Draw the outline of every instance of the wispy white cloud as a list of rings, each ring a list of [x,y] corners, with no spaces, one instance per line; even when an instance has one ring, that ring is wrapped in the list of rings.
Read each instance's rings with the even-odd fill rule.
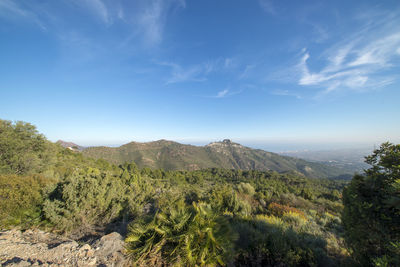
[[[277,13],[275,5],[274,5],[272,0],[260,0],[258,1],[262,9],[266,12],[272,15],[276,15]]]
[[[9,17],[21,18],[34,23],[38,26],[43,30],[46,30],[46,27],[36,14],[27,8],[21,5],[22,4],[11,0],[1,0],[0,3],[0,16],[2,17],[6,17],[11,18]]]
[[[323,91],[327,93],[343,87],[356,90],[364,90],[379,86],[380,87],[385,86],[394,81],[394,77],[388,77],[383,75],[379,75],[376,66],[370,62],[371,66],[363,66],[351,67],[349,63],[340,65],[334,68],[330,65],[318,72],[311,72],[308,67],[307,62],[310,56],[306,51],[297,67],[300,71],[300,76],[298,82],[299,85],[306,86],[315,86],[326,89]]]
[[[242,90],[236,91],[232,91],[229,89],[223,89],[225,90],[218,91],[216,95],[210,96],[206,96],[209,98],[224,98],[236,95],[242,93]]]
[[[88,15],[88,19],[85,23],[100,21],[103,27],[110,27],[115,25],[117,21],[124,25],[125,35],[120,39],[121,47],[138,41],[143,43],[147,46],[157,45],[162,41],[168,17],[178,10],[186,7],[185,0],[148,0],[126,1],[90,0],[68,0],[56,2],[51,1],[48,3],[34,3],[28,0],[0,0],[0,17],[11,19],[24,19],[35,23],[43,29],[49,28],[57,34],[61,29],[76,32],[80,31],[73,18],[65,16],[69,12],[73,13],[79,9],[78,15],[84,12]],[[63,13],[63,7],[67,12]]]
[[[167,17],[175,8],[185,8],[186,4],[184,0],[149,0],[147,6],[145,7],[143,12],[139,15],[138,22],[140,30],[143,34],[147,43],[151,44],[155,44],[159,43],[162,39],[163,35],[163,31],[166,23]]]
[[[397,51],[398,47],[400,47],[400,31],[393,34],[386,36],[382,39],[374,41],[363,47],[359,50],[355,52],[356,56],[355,60],[354,60],[348,64],[349,66],[372,65],[379,65],[383,67],[389,63],[393,56]]]
[[[294,97],[298,99],[300,99],[303,97],[300,95],[295,93],[288,90],[284,90],[279,89],[275,90],[274,90],[270,92],[272,95],[281,96],[285,96]]]
[[[171,84],[185,82],[201,82],[206,80],[205,75],[205,70],[206,70],[203,65],[198,65],[192,66],[188,68],[184,68],[178,64],[171,62],[158,62],[157,64],[162,66],[166,66],[171,68],[171,76],[167,79],[166,84]]]
[[[165,23],[163,15],[163,2],[159,0],[153,1],[150,5],[143,13],[139,18],[139,24],[147,41],[152,44],[160,42],[162,38],[162,31],[164,27],[164,23]]]
[[[318,43],[321,43],[327,40],[330,36],[328,32],[324,27],[320,25],[315,23],[311,23],[311,27],[312,26],[314,30],[314,34],[316,35],[315,41]]]
[[[109,24],[111,23],[111,19],[109,13],[109,12],[105,4],[100,0],[85,0],[83,1],[81,0],[76,3],[81,3],[85,5],[91,12],[99,17],[105,24]]]
[[[120,4],[117,8],[117,15],[118,19],[123,20],[125,19],[125,14],[124,10]]]
[[[58,34],[57,36],[60,41],[60,56],[62,56],[66,64],[78,65],[86,63],[95,60],[102,55],[107,52],[103,45],[93,41],[90,37],[85,35],[78,31],[65,31]]]
[[[229,91],[228,89],[224,89],[226,90],[219,91],[217,95],[216,94],[216,98],[222,98],[226,96],[228,96],[226,95],[230,92]]]
[[[35,22],[41,29],[46,29],[50,26],[51,28],[58,25],[48,25],[49,24],[59,22],[66,19],[64,18],[62,13],[55,13],[54,8],[55,4],[51,2],[49,3],[33,3],[32,1],[28,1],[20,0],[22,1],[8,0],[0,0],[0,15],[9,17],[12,13],[16,18],[29,20]],[[78,8],[90,13],[99,18],[104,23],[109,25],[112,21],[108,9],[102,0],[71,0],[68,2],[64,2],[60,1],[57,3],[61,5],[65,4],[64,8]],[[57,9],[60,9],[59,5]]]
[[[360,91],[364,91],[372,89],[386,86],[394,82],[400,75],[393,72],[394,68],[399,68],[398,64],[400,44],[400,31],[396,28],[387,27],[387,24],[392,24],[393,15],[390,20],[381,20],[379,25],[368,26],[364,27],[361,35],[358,33],[352,36],[346,41],[335,44],[321,54],[324,64],[316,71],[311,71],[312,67],[316,62],[320,57],[311,58],[311,53],[304,48],[298,63],[294,68],[298,75],[297,83],[302,86],[314,86],[323,90],[322,93],[328,93],[338,89],[342,89],[346,88]],[[400,17],[395,18],[400,24]],[[367,25],[373,25],[369,21]]]
[[[328,55],[328,59],[329,63],[325,68],[323,71],[326,73],[330,72],[334,72],[339,70],[341,69],[344,62],[351,51],[355,44],[355,42],[353,41],[345,45],[339,47],[335,49]]]
[[[229,68],[233,68],[237,67],[237,63],[235,59],[233,58],[225,58],[224,61],[224,68],[229,69]]]
[[[218,72],[225,71],[229,71],[233,70],[236,66],[236,64],[232,58],[221,58],[214,60],[209,60],[202,63],[186,66],[184,67],[179,64],[172,62],[157,62],[158,65],[170,67],[171,69],[170,77],[167,79],[166,84],[172,84],[186,82],[203,82],[207,80],[208,75]]]
[[[3,11],[2,13],[4,14],[4,10],[6,10],[15,14],[22,16],[26,16],[28,15],[26,11],[20,8],[17,4],[10,0],[4,0],[0,1],[0,10]]]
[[[255,68],[255,65],[253,64],[249,65],[246,65],[243,71],[241,71],[243,72],[239,74],[238,78],[241,79],[247,78],[251,70]]]

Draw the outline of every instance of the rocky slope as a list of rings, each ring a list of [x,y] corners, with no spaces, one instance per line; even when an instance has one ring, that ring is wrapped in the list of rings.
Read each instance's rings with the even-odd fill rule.
[[[77,266],[81,267],[92,266],[128,266],[128,262],[123,253],[124,249],[124,244],[122,236],[115,232],[101,237],[90,244],[80,244],[73,240],[38,230],[28,230],[24,232],[18,230],[0,231],[0,266]]]

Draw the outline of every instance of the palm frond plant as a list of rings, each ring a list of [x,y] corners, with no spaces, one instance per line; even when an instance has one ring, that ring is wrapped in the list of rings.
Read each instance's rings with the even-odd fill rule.
[[[233,250],[234,239],[236,235],[232,232],[228,220],[226,218],[215,213],[210,206],[203,203],[193,203],[193,208],[195,212],[195,215],[191,221],[184,238],[184,243],[185,245],[181,254],[184,261],[184,265],[189,266],[208,266],[225,265]]]
[[[149,221],[144,219],[133,223],[129,228],[129,233],[126,239],[127,247],[127,251],[134,263],[138,265],[143,265],[159,255],[169,264],[180,266],[208,266],[225,265],[229,255],[232,251],[233,238],[234,236],[231,232],[230,227],[226,218],[216,215],[208,205],[201,203],[190,206],[185,205],[184,200],[179,200],[172,205],[161,210]]]

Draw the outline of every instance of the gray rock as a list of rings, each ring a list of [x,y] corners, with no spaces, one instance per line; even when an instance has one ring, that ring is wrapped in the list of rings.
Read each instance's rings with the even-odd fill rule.
[[[124,254],[124,242],[122,236],[117,233],[112,233],[104,236],[94,242],[93,247],[88,244],[79,245],[76,241],[53,234],[37,230],[30,230],[23,232],[16,230],[0,231],[0,262],[1,266],[16,266],[20,267],[31,266],[89,266],[127,266],[128,262]]]
[[[95,255],[99,260],[99,262],[105,264],[110,263],[114,264],[108,266],[124,266],[128,263],[124,254],[124,244],[123,237],[119,234],[115,232],[109,234],[102,237],[93,244],[93,246],[95,249]]]

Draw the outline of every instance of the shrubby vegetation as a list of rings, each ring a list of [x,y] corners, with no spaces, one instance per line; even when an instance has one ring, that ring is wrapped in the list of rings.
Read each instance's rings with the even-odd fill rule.
[[[398,263],[399,234],[399,168],[399,148],[386,144],[374,155],[368,158],[373,167],[363,176],[356,176],[344,192],[344,209],[341,200],[341,191],[349,183],[341,180],[311,179],[294,173],[279,173],[271,171],[231,170],[214,168],[194,171],[167,171],[159,169],[139,168],[132,162],[116,166],[101,160],[91,159],[47,141],[32,125],[20,122],[14,123],[0,120],[0,211],[3,215],[0,221],[1,229],[17,226],[24,228],[33,226],[46,228],[76,237],[97,231],[106,231],[111,226],[126,234],[127,252],[134,265],[143,266],[155,265],[208,266],[224,265],[247,266],[310,266],[367,265],[390,266]],[[349,251],[353,254],[356,261],[352,261]]]
[[[379,148],[374,153],[366,158],[366,162],[373,167],[365,171],[365,176],[355,175],[349,186],[344,190],[344,201],[345,207],[343,215],[343,219],[346,232],[346,239],[353,252],[354,257],[363,265],[392,266],[400,266],[400,145],[396,145],[385,143]]]
[[[0,120],[0,174],[26,174],[43,172],[49,163],[54,160],[54,153],[51,148],[51,144],[47,141],[43,135],[39,134],[34,126],[28,123],[18,122],[14,124],[9,121]]]
[[[44,200],[45,195],[43,188],[50,184],[54,184],[54,180],[46,178],[41,175],[17,175],[13,174],[1,175],[0,173],[0,226],[5,227],[12,225],[19,225],[28,226],[34,224],[39,223],[41,215],[41,206]]]

